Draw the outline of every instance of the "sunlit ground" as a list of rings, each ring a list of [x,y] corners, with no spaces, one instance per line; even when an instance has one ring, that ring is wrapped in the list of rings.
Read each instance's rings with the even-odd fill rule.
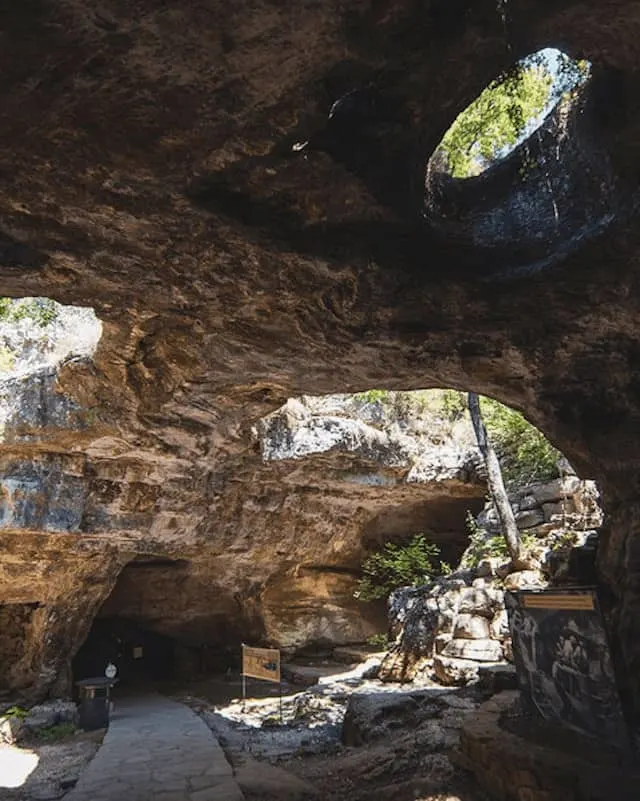
[[[0,746],[0,788],[17,788],[22,786],[37,766],[39,761],[39,756],[32,751],[17,748],[10,746]]]

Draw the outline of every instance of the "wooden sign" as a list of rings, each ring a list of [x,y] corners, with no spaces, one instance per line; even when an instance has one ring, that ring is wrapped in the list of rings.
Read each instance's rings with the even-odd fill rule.
[[[280,682],[280,652],[276,649],[257,648],[242,645],[242,675],[275,682]]]
[[[566,610],[594,610],[594,602],[593,595],[585,593],[580,594],[576,593],[555,593],[543,592],[545,593],[523,595],[523,605],[527,608]]]

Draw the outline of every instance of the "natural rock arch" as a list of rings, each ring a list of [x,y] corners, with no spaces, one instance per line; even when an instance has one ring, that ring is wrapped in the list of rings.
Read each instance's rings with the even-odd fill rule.
[[[149,542],[169,551],[215,533],[223,551],[226,533],[215,531],[215,518],[233,462],[250,447],[250,422],[298,393],[448,386],[483,392],[522,410],[602,489],[608,524],[600,552],[600,576],[611,593],[609,618],[632,719],[640,718],[638,621],[640,571],[638,519],[638,227],[631,208],[601,236],[565,258],[555,271],[508,284],[480,286],[448,248],[435,244],[411,217],[420,205],[422,167],[450,122],[507,61],[554,42],[594,64],[594,80],[601,76],[596,118],[624,192],[638,183],[638,10],[631,1],[568,0],[551,5],[526,0],[509,4],[508,41],[494,1],[454,4],[393,2],[365,9],[360,2],[315,3],[293,14],[279,4],[248,8],[218,0],[196,8],[145,0],[133,7],[107,1],[99,12],[82,0],[62,8],[53,2],[13,4],[4,14],[0,127],[1,293],[47,297],[95,307],[106,328],[90,380],[70,364],[59,381],[74,395],[88,385],[102,415],[86,444],[92,490],[110,504],[116,487],[136,486],[130,514],[117,516],[115,531],[90,520],[98,541],[125,550],[132,529],[147,528]],[[290,147],[322,130],[330,104],[355,86],[375,86],[383,112],[367,115],[355,135],[369,161],[354,161],[349,141],[324,139],[295,158]]]

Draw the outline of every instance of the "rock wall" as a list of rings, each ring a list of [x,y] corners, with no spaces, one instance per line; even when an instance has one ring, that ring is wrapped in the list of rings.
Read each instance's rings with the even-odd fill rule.
[[[131,475],[136,492],[155,493],[152,510],[140,513],[148,548],[166,542],[179,551],[213,534],[235,461],[251,449],[250,426],[291,397],[374,388],[456,387],[481,392],[523,411],[602,491],[607,518],[598,559],[599,579],[610,596],[607,613],[632,716],[640,723],[640,570],[638,304],[640,235],[635,198],[640,170],[640,10],[632,0],[564,0],[554,3],[444,2],[309,0],[292,15],[284,4],[245,5],[225,0],[168,6],[159,0],[90,2],[6,4],[0,95],[0,288],[2,295],[42,296],[95,308],[105,328],[91,382],[68,370],[68,392],[99,417],[100,426],[72,446],[90,461],[105,494],[124,488],[108,474]],[[542,273],[496,282],[493,253],[478,259],[472,245],[439,238],[424,218],[425,164],[450,123],[510,62],[558,41],[571,54],[592,62],[591,101],[582,119],[588,134],[607,154],[616,192],[616,217],[606,229],[580,239],[573,250],[555,249]],[[138,529],[119,529],[106,538],[135,541]],[[519,254],[506,246],[500,262],[517,267]],[[347,95],[354,100],[327,119],[335,101]]]
[[[548,582],[547,564],[552,556],[554,562],[567,560],[572,547],[584,544],[602,522],[602,513],[597,503],[598,493],[593,481],[580,481],[574,474],[548,482],[529,485],[509,494],[530,569],[514,571],[510,563],[494,505],[489,501],[478,516],[471,542],[461,560],[460,568],[451,575],[436,579],[433,584],[417,588],[403,588],[392,594],[389,600],[390,629],[395,641],[381,667],[380,678],[390,681],[411,680],[422,674],[431,675],[444,684],[464,684],[477,679],[480,665],[513,659],[503,590],[546,586]]]
[[[130,453],[103,420],[69,397],[65,388],[80,382],[85,399],[96,396],[95,364],[85,359],[57,368],[48,366],[5,381],[5,404],[15,411],[6,415],[4,448],[0,456],[3,496],[0,505],[0,535],[8,544],[0,560],[0,604],[13,621],[11,639],[3,648],[11,665],[4,679],[5,688],[36,696],[68,687],[69,667],[94,618],[130,621],[143,629],[165,635],[189,649],[236,650],[242,641],[267,642],[291,651],[313,644],[360,643],[381,628],[384,612],[380,605],[363,605],[353,597],[364,555],[388,539],[403,540],[420,530],[429,529],[447,557],[456,560],[466,545],[463,523],[468,509],[479,509],[485,489],[467,427],[462,435],[435,416],[432,426],[415,422],[399,431],[392,415],[364,422],[355,416],[362,408],[346,398],[294,400],[256,425],[252,448],[199,476],[189,463],[149,450]],[[172,482],[172,505],[163,504],[162,485]],[[38,577],[55,574],[59,595]],[[26,602],[37,606],[27,621],[18,612]],[[206,516],[200,516],[204,496],[209,504]],[[85,604],[75,600],[86,584]],[[64,630],[59,620],[64,603]]]

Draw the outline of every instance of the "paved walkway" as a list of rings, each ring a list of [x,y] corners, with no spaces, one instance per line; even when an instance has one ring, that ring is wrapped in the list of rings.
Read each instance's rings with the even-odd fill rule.
[[[116,708],[103,743],[96,756],[83,773],[75,788],[65,796],[64,801],[244,801],[244,797],[233,776],[233,772],[219,744],[204,722],[185,706],[158,695],[116,702]]]

